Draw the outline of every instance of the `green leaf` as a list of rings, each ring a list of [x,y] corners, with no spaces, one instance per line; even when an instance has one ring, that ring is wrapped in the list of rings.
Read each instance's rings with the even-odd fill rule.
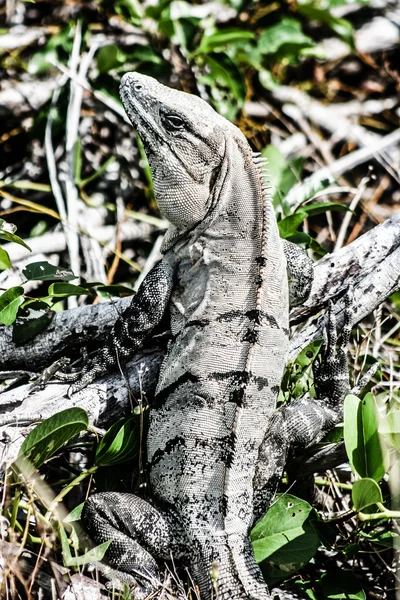
[[[56,49],[46,46],[45,50],[41,51],[36,51],[32,57],[29,61],[27,67],[27,71],[32,75],[37,75],[42,74],[50,69],[55,68],[54,64],[58,58]]]
[[[300,184],[294,186],[286,192],[286,194],[282,201],[283,206],[287,205],[292,207],[301,205],[319,192],[326,189],[331,184],[336,181],[336,177],[329,172],[327,168],[321,169],[309,177],[308,177]]]
[[[80,520],[82,512],[85,502],[82,502],[73,509],[63,520],[64,523],[69,523]]]
[[[97,67],[98,67],[100,73],[104,73],[108,72],[113,69],[118,67],[123,64],[127,62],[127,57],[125,53],[116,45],[112,44],[107,44],[101,48],[98,52],[96,56]]]
[[[253,528],[251,535],[255,556],[270,584],[295,572],[310,560],[314,555],[320,544],[319,538],[311,524],[312,520],[318,519],[317,513],[308,503],[289,494],[285,494],[279,497],[266,514]]]
[[[352,24],[346,19],[334,16],[329,10],[316,6],[316,2],[299,2],[297,9],[299,13],[307,17],[308,19],[317,21],[325,24],[330,27],[333,31],[351,46],[354,46],[354,35]]]
[[[87,429],[88,425],[88,415],[82,408],[69,408],[58,413],[45,420],[34,428],[29,434],[21,446],[17,460],[17,465],[20,458],[24,459],[25,466],[28,458],[31,466],[29,470],[33,471],[35,467],[37,468],[41,465],[69,440],[83,430]]]
[[[307,345],[298,355],[294,362],[288,362],[285,371],[281,384],[281,390],[292,399],[299,398],[309,391],[313,380],[311,374],[311,366],[315,359],[319,351],[322,344],[322,340],[316,340]]]
[[[99,466],[108,466],[126,462],[132,459],[137,453],[139,434],[137,428],[138,420],[135,416],[127,420],[123,418],[118,420],[107,432],[99,444],[96,453],[95,464]]]
[[[298,53],[301,49],[314,46],[314,41],[302,32],[300,22],[293,18],[287,17],[283,17],[280,22],[264,30],[259,39],[258,46],[260,50],[263,54],[275,54],[286,55]]]
[[[26,279],[31,281],[36,280],[45,281],[54,280],[69,281],[77,278],[70,269],[63,269],[59,267],[52,265],[46,261],[40,261],[28,264],[22,272]]]
[[[208,35],[205,33],[202,38],[200,44],[193,54],[194,55],[210,53],[211,52],[218,48],[222,48],[226,46],[230,46],[235,43],[253,40],[255,36],[254,33],[237,29],[227,30],[221,31]]]
[[[384,417],[379,425],[379,433],[385,435],[391,444],[400,452],[400,410],[392,410]]]
[[[327,251],[313,238],[308,234],[304,232],[297,232],[285,239],[299,245],[305,248],[310,248],[317,254],[322,257],[326,255]]]
[[[279,88],[279,83],[273,75],[272,72],[266,69],[262,69],[259,73],[259,80],[261,84],[264,88],[268,90],[273,91]]]
[[[374,398],[370,392],[362,400],[351,394],[346,397],[344,405],[344,437],[347,454],[351,465],[354,471],[362,478],[370,478],[376,481],[380,481],[385,473],[385,462],[379,437],[376,411]]]
[[[393,531],[389,531],[378,528],[371,532],[361,531],[359,533],[360,536],[375,544],[380,545],[387,548],[399,547],[400,535]]]
[[[328,523],[321,520],[312,520],[310,522],[313,528],[316,532],[321,542],[325,547],[329,548],[333,548],[335,544],[337,534],[335,529]]]
[[[305,205],[301,205],[301,210],[307,212],[309,216],[313,216],[328,212],[333,212],[346,211],[353,212],[347,206],[336,202],[332,202],[328,201],[329,202],[312,203]]]
[[[7,251],[0,247],[0,270],[10,269],[11,265],[10,259],[8,254]]]
[[[125,17],[128,21],[132,21],[133,24],[139,24],[143,14],[143,9],[139,0],[117,0],[115,3],[115,9],[117,13]]]
[[[389,299],[396,306],[397,310],[400,310],[400,291],[397,291],[392,294]]]
[[[21,238],[14,233],[17,229],[15,225],[10,223],[5,222],[3,219],[0,219],[0,239],[2,239],[9,242],[13,242],[23,246],[31,252],[31,249]]]
[[[308,216],[307,212],[306,212],[301,209],[291,215],[285,218],[278,222],[279,233],[281,238],[285,239],[295,234],[298,228],[302,223]]]
[[[343,569],[332,569],[322,575],[318,587],[320,586],[318,598],[324,598],[324,600],[365,600],[366,598],[365,592],[361,589],[361,583],[355,575]]]
[[[31,299],[23,303],[20,310],[18,322],[14,323],[12,337],[14,344],[20,344],[34,338],[39,333],[49,325],[53,318],[55,313],[50,308],[46,302]]]
[[[82,179],[76,181],[77,185],[82,189],[88,184],[104,173],[107,169],[109,165],[113,163],[115,161],[115,157],[111,156],[101,165],[97,171],[85,179],[81,180]]]
[[[284,214],[287,215],[291,212],[291,208],[284,203],[283,198],[298,181],[301,175],[304,160],[300,158],[288,163],[279,150],[279,149],[272,145],[267,145],[262,151],[262,156],[268,159],[270,174],[270,180],[275,190],[273,197],[273,203],[275,207],[281,204]]]
[[[105,297],[113,296],[122,297],[131,296],[135,294],[134,290],[126,286],[118,284],[112,285],[102,285],[97,287],[97,292]]]
[[[17,315],[18,309],[24,300],[23,296],[24,290],[21,286],[16,286],[9,289],[0,296],[0,322],[8,326],[12,324],[15,320]]]
[[[210,85],[213,81],[220,86],[227,89],[232,94],[234,98],[242,104],[245,98],[246,88],[241,74],[237,67],[227,54],[222,53],[206,56],[205,61],[210,70],[211,78]]]
[[[49,285],[48,292],[49,296],[55,297],[57,298],[61,297],[78,296],[83,294],[87,295],[91,293],[83,287],[64,282],[60,283],[56,282],[58,283],[53,283]]]
[[[243,107],[246,92],[246,88],[242,73],[232,59],[225,53],[215,53],[208,55],[204,55],[203,59],[208,68],[208,72],[204,71],[199,77],[199,81],[204,85],[208,85],[211,91],[213,102],[219,113],[228,119],[234,119],[239,108]]]
[[[381,490],[376,481],[370,478],[362,478],[364,479],[357,480],[353,483],[352,492],[352,497],[353,507],[356,512],[361,511],[366,508],[375,504],[384,502],[383,501]]]
[[[131,61],[138,61],[142,63],[150,63],[156,65],[163,65],[163,59],[160,55],[153,47],[146,45],[142,45],[138,44],[129,53],[127,58]]]
[[[74,182],[78,185],[81,179],[82,165],[82,158],[81,141],[79,137],[78,137],[75,143],[73,151],[74,163]]]
[[[72,556],[70,546],[67,535],[63,526],[61,524],[59,530],[62,552],[63,562],[65,567],[77,567],[86,565],[90,563],[102,561],[106,552],[112,541],[111,539],[91,549],[79,557]]]

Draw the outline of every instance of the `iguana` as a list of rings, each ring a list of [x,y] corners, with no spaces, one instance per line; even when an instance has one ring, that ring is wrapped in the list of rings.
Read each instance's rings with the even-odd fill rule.
[[[107,556],[120,581],[139,584],[138,599],[155,591],[158,578],[157,559],[179,558],[186,560],[203,599],[266,600],[271,597],[254,557],[249,535],[254,522],[266,511],[275,493],[290,443],[304,446],[316,441],[340,418],[341,403],[348,386],[346,351],[350,325],[346,324],[339,350],[335,350],[335,323],[331,316],[325,360],[319,367],[319,400],[296,401],[278,411],[274,410],[284,368],[288,341],[289,294],[294,302],[300,302],[310,289],[312,267],[291,244],[283,248],[260,155],[255,155],[240,130],[217,113],[202,99],[167,87],[143,74],[129,73],[122,78],[120,92],[124,108],[143,141],[152,174],[155,196],[162,214],[171,224],[163,241],[163,259],[146,277],[130,306],[116,322],[108,344],[84,368],[70,392],[81,389],[99,375],[119,365],[138,349],[165,316],[169,317],[171,336],[151,408],[147,445],[148,474],[152,500],[115,492],[95,494],[86,501],[82,521],[96,543],[112,540]],[[285,251],[290,260],[288,271]]]

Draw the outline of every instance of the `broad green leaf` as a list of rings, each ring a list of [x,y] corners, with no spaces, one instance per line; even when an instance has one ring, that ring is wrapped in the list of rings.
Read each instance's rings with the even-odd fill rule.
[[[127,420],[122,418],[115,423],[107,432],[99,444],[96,453],[95,464],[99,466],[108,466],[129,461],[137,454],[137,450],[139,435],[137,428],[138,420],[135,416]]]
[[[21,306],[18,322],[14,323],[12,338],[14,343],[18,344],[23,343],[33,338],[46,327],[47,327],[53,318],[55,313],[52,311],[47,303],[37,300],[29,300]]]
[[[311,523],[318,518],[317,513],[308,503],[289,494],[285,494],[279,497],[263,518],[256,524],[251,533],[251,538],[256,559],[270,584],[295,572],[310,560],[314,555],[320,544],[319,538]]]
[[[56,297],[61,297],[76,296],[84,294],[86,295],[91,293],[83,287],[75,285],[69,283],[59,282],[53,283],[49,285],[48,292],[49,296]]]
[[[0,296],[0,322],[7,326],[12,324],[15,321],[19,306],[21,305],[24,300],[23,296],[24,290],[21,286],[16,286],[9,289]]]
[[[302,223],[308,216],[307,212],[306,212],[301,209],[291,215],[285,218],[278,222],[279,233],[281,238],[285,239],[295,234],[298,228]]]
[[[10,269],[11,265],[10,259],[8,254],[7,251],[0,247],[0,270]]]
[[[385,462],[379,438],[377,416],[374,398],[370,392],[362,400],[351,394],[346,397],[344,407],[344,437],[347,454],[351,465],[354,471],[362,478],[370,478],[380,482],[385,472]]]
[[[314,41],[309,37],[302,33],[300,22],[293,18],[287,17],[283,17],[278,23],[264,30],[259,39],[258,46],[261,52],[265,54],[277,54],[286,55],[298,53],[301,49],[314,46]]]
[[[285,239],[299,245],[305,248],[310,248],[317,254],[322,257],[326,255],[327,251],[313,238],[308,234],[304,232],[297,232]]]
[[[366,508],[375,504],[383,502],[382,494],[379,486],[372,478],[364,478],[363,479],[357,480],[353,483],[352,492],[352,497],[353,507],[355,511],[361,511]]]
[[[226,30],[209,34],[211,35],[204,34],[199,45],[194,54],[196,55],[210,53],[216,49],[231,45],[240,42],[242,42],[254,39],[255,36],[253,32],[241,30],[237,29],[238,30]]]
[[[31,249],[19,236],[15,234],[16,228],[15,224],[8,223],[2,219],[0,219],[0,239],[2,239],[9,242],[13,242],[23,246],[31,252]]]
[[[343,425],[337,425],[327,433],[323,438],[323,443],[328,444],[334,444],[343,441],[344,432],[344,428]]]
[[[83,409],[74,407],[62,411],[50,417],[35,427],[26,438],[21,446],[17,460],[17,464],[20,457],[28,458],[32,466],[32,471],[40,466],[58,450],[65,443],[81,431],[87,429],[88,425],[88,415]]]
[[[46,261],[40,261],[28,264],[22,272],[26,279],[31,281],[36,280],[47,281],[52,280],[69,281],[77,278],[70,269],[64,269],[51,264]]]

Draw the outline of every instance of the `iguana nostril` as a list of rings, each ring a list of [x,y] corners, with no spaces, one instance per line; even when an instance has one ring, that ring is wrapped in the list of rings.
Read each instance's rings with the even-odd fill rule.
[[[134,91],[137,92],[139,92],[143,90],[143,84],[139,83],[134,83],[132,86]]]

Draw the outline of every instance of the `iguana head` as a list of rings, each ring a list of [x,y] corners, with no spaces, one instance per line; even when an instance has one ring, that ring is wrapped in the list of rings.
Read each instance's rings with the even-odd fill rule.
[[[237,139],[237,144],[251,152],[242,133],[232,124],[214,111],[207,103],[198,97],[166,87],[150,77],[132,72],[123,76],[120,87],[120,94],[126,113],[142,139],[151,169],[156,199],[161,212],[175,227],[178,233],[190,229],[202,221],[212,211],[215,200],[214,187],[220,185],[225,171],[220,169],[227,151],[227,144]]]

